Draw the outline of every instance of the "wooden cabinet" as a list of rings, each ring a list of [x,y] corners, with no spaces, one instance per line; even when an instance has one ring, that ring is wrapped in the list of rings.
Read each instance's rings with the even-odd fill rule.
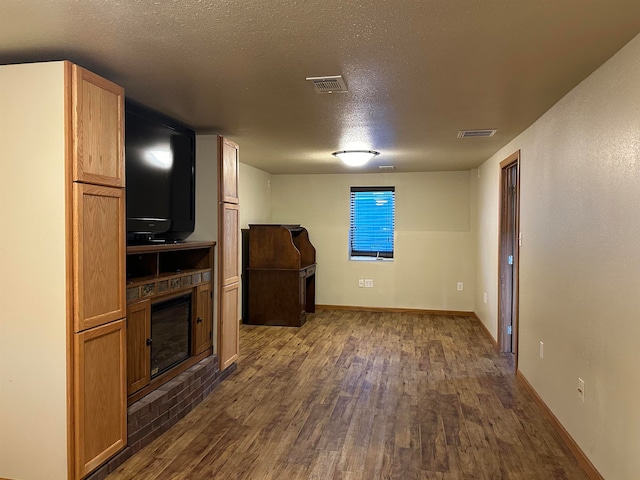
[[[316,258],[315,249],[309,240],[307,230],[297,225],[250,225],[249,236],[249,254],[248,323],[263,325],[300,326],[305,322],[306,314],[315,312],[315,284]]]
[[[73,181],[119,187],[124,187],[124,142],[123,138],[124,112],[124,89],[76,65],[72,65],[72,81],[73,157]]]
[[[73,210],[74,218],[73,244],[74,260],[74,320],[76,332],[125,317],[126,304],[124,291],[125,271],[125,209],[123,189],[77,183],[73,183],[74,206]]]
[[[126,359],[125,324],[124,320],[119,320],[74,335],[74,381],[75,427],[74,432],[75,454],[75,478],[82,478],[125,446],[126,432],[126,396]]]
[[[76,65],[71,65],[71,140],[72,202],[72,225],[71,252],[73,260],[73,328],[74,333],[73,378],[73,424],[75,478],[83,478],[126,445],[126,405],[127,387],[125,325],[126,302],[124,285],[125,275],[125,225],[123,131],[124,92],[122,88]]]
[[[149,299],[146,299],[127,306],[127,318],[126,322],[127,336],[127,393],[131,394],[150,383],[150,345],[148,341],[151,337],[150,319],[151,315],[151,303]]]
[[[198,355],[204,352],[212,346],[212,291],[211,284],[199,285],[195,290],[195,313],[196,319],[194,325],[193,344],[193,351],[194,355]]]
[[[128,367],[127,383],[128,387],[128,402],[132,403],[212,353],[213,309],[212,289],[214,242],[187,242],[180,244],[148,245],[129,246],[126,250],[126,276]],[[177,344],[184,346],[175,362],[168,362],[165,369],[161,368],[157,371],[152,371],[153,366],[175,356],[164,351],[162,345]],[[187,307],[181,310],[166,309],[166,305],[177,299],[181,299]],[[190,322],[187,328],[170,331],[169,325],[175,326],[186,320]]]
[[[240,233],[239,216],[239,192],[238,185],[239,151],[237,144],[218,136],[219,178],[219,194],[220,206],[219,213],[220,223],[218,236],[219,276],[218,352],[221,371],[235,362],[239,353],[239,292],[240,272],[239,237]]]
[[[11,134],[3,136],[2,147],[12,168],[4,169],[0,181],[0,189],[12,198],[12,215],[3,215],[3,225],[11,241],[0,241],[0,248],[24,274],[12,271],[2,288],[12,300],[2,307],[8,322],[0,343],[0,350],[6,351],[9,342],[18,345],[32,345],[27,359],[12,355],[21,367],[7,370],[7,377],[20,379],[0,389],[0,403],[11,397],[15,425],[28,426],[20,430],[0,427],[18,452],[37,452],[36,458],[25,454],[13,459],[8,469],[2,464],[0,476],[8,470],[14,478],[54,478],[78,480],[126,445],[126,393],[124,265],[125,232],[124,224],[123,89],[69,62],[64,61],[0,66],[0,117],[11,126]],[[42,276],[36,297],[28,286],[36,275]],[[46,428],[30,428],[33,419],[46,423]],[[12,307],[19,302],[24,315]],[[39,367],[24,369],[24,363]],[[25,308],[29,301],[38,307]]]

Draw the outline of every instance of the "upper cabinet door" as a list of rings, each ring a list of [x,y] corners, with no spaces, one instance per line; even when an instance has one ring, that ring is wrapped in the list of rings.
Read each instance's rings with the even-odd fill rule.
[[[72,119],[73,123],[73,181],[118,187],[124,187],[124,89],[76,65],[73,65]]]
[[[220,163],[219,182],[220,194],[221,202],[239,204],[239,199],[238,174],[239,170],[239,150],[238,145],[223,137],[218,137],[218,143]]]

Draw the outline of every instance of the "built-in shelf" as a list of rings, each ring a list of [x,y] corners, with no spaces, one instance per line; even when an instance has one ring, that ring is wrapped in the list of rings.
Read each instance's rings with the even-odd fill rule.
[[[215,242],[189,242],[180,244],[128,246],[126,254],[127,345],[128,364],[127,371],[128,400],[130,404],[141,398],[212,353],[213,335],[213,260]],[[164,350],[157,350],[158,342],[153,340],[166,340],[166,335],[173,335],[170,325],[179,325],[185,318],[189,321],[187,347],[179,352],[186,352],[185,359],[158,375],[151,370],[152,354],[161,356]],[[161,309],[160,305],[177,299],[184,295],[190,307],[187,313],[176,310],[175,316],[154,317],[154,309]],[[158,331],[156,339],[153,325],[163,325]],[[158,324],[154,318],[162,319]],[[185,331],[178,329],[177,333]]]
[[[139,245],[127,247],[127,274],[126,283],[127,303],[144,298],[157,296],[189,289],[201,284],[210,283],[212,278],[212,259],[214,242],[191,242],[187,243],[163,245]]]

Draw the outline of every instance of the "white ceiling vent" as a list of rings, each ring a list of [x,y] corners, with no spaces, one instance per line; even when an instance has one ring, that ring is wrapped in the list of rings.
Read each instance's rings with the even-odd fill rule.
[[[495,129],[479,129],[475,130],[460,130],[457,136],[459,138],[482,137],[492,137],[498,131]]]
[[[314,86],[316,93],[320,94],[343,93],[347,93],[347,87],[341,75],[336,76],[314,77],[306,77],[306,80],[312,82]]]

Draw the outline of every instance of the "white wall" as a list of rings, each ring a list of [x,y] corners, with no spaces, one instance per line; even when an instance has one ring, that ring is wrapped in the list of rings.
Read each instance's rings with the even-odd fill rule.
[[[572,91],[522,134],[481,166],[478,200],[479,221],[477,277],[478,285],[476,299],[484,291],[494,292],[497,281],[497,234],[499,161],[521,148],[521,228],[523,235],[520,263],[520,370],[604,477],[609,480],[633,480],[640,474],[640,379],[637,372],[640,356],[637,342],[640,337],[640,245],[640,35]],[[477,309],[479,315],[492,332],[496,331],[497,318],[494,293],[489,307]],[[576,390],[578,376],[585,380],[585,402],[578,400]],[[540,341],[544,341],[545,355],[543,360],[538,354]]]
[[[0,223],[3,233],[0,237],[0,477],[25,480],[58,479],[67,478],[66,335],[65,186],[64,75],[63,62],[0,67]]]
[[[318,304],[356,306],[472,311],[474,306],[475,260],[475,235],[473,228],[475,213],[475,176],[468,172],[319,175],[273,175],[272,180],[272,222],[277,223],[298,223],[306,227],[317,252],[316,300]],[[377,261],[349,261],[348,249],[350,186],[388,185],[396,187],[396,222],[395,257],[392,262]],[[374,288],[358,288],[358,281],[361,277],[374,279]],[[458,280],[464,282],[464,292],[455,291]]]

